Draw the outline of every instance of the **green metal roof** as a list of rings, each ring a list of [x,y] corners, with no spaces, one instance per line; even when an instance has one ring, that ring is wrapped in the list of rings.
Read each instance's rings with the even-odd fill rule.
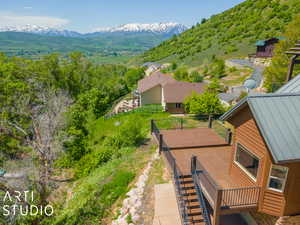
[[[265,44],[265,40],[260,40],[256,42],[256,46],[264,46]]]
[[[237,113],[242,108],[247,105],[248,105],[267,145],[270,150],[274,160],[277,163],[281,163],[300,160],[300,93],[296,94],[274,94],[252,95],[249,96],[240,101],[237,105],[227,112],[220,118],[223,120],[227,120]]]
[[[300,74],[294,78],[286,84],[276,91],[276,93],[300,93]]]
[[[274,39],[272,38],[264,40],[259,40],[256,42],[256,46],[263,46],[267,43],[265,42],[271,39]],[[284,40],[287,38],[280,36],[278,37],[273,37],[276,38],[279,40]]]
[[[2,176],[7,172],[5,170],[1,169],[0,170],[0,176]]]

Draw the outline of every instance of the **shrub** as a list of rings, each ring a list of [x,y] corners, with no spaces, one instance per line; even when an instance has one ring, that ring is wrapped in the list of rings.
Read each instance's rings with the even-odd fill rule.
[[[203,76],[202,76],[196,71],[194,71],[190,73],[189,78],[190,82],[202,82],[203,80]]]
[[[196,114],[200,115],[219,114],[226,112],[223,106],[215,93],[205,92],[202,94],[198,94],[194,92],[192,95],[187,97],[184,102],[185,108],[188,113]]]
[[[120,148],[124,147],[135,146],[139,144],[143,140],[144,136],[142,131],[142,127],[141,123],[138,119],[136,120],[129,120],[120,125],[120,127],[116,134],[110,137],[106,138],[103,144],[105,146],[111,146],[114,148]]]
[[[175,79],[179,81],[189,81],[189,74],[186,68],[184,67],[180,67],[182,68],[179,68],[175,71],[174,76]]]
[[[101,145],[101,147],[86,155],[82,157],[76,165],[76,171],[75,169],[76,177],[78,177],[87,176],[90,172],[98,167],[104,163],[108,162],[116,152],[116,151],[118,151],[111,147],[102,147]]]

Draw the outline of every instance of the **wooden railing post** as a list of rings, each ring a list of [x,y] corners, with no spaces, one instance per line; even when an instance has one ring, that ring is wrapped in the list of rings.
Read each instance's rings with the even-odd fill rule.
[[[288,83],[292,78],[293,72],[294,70],[295,62],[298,56],[296,55],[295,55],[291,57],[289,66],[288,71],[287,77],[286,80]]]
[[[218,189],[215,201],[213,212],[213,225],[219,225],[220,221],[220,215],[222,200],[222,190],[220,189]]]
[[[163,149],[163,135],[161,134],[159,134],[159,153],[161,153]]]
[[[153,133],[154,129],[154,121],[155,120],[151,119],[151,126],[150,124],[151,128],[151,135]]]
[[[196,168],[197,157],[196,156],[192,156],[191,159],[191,174],[193,174],[195,172]]]
[[[208,128],[212,128],[212,123],[213,119],[212,115],[209,115],[208,121],[209,119],[208,124]]]
[[[181,118],[180,123],[180,128],[183,129],[183,118]]]
[[[226,132],[226,142],[230,145],[232,141],[232,134],[231,129],[227,129]]]

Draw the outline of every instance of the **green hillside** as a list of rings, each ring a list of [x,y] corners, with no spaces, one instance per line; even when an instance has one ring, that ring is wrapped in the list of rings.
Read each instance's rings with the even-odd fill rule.
[[[39,56],[55,52],[65,54],[75,51],[79,51],[90,57],[95,61],[99,60],[103,60],[107,58],[112,61],[117,58],[122,58],[136,55],[153,47],[165,40],[169,38],[167,35],[153,34],[150,33],[140,34],[131,33],[127,34],[122,34],[118,33],[114,34],[104,34],[100,36],[88,38],[81,38],[59,37],[37,35],[35,34],[11,32],[0,32],[0,52],[2,52],[9,56],[23,56],[33,58],[39,57]]]
[[[192,65],[201,62],[206,59],[210,59],[214,55],[221,57],[232,57],[245,56],[255,50],[255,41],[281,35],[284,31],[287,24],[292,20],[293,16],[300,12],[300,0],[248,0],[224,12],[213,16],[207,20],[202,20],[201,24],[198,24],[180,35],[172,38],[162,43],[158,46],[144,53],[143,55],[136,59],[138,63],[149,61],[179,61],[186,64]]]

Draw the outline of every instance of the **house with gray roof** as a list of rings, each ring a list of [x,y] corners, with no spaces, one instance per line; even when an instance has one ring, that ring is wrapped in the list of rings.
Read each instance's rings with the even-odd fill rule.
[[[251,181],[256,185],[261,188],[258,204],[258,210],[259,212],[278,217],[295,215],[300,213],[300,202],[297,200],[300,187],[300,75],[299,75],[282,87],[277,92],[269,94],[251,94],[243,99],[231,109],[222,115],[220,119],[230,124],[234,129],[233,149],[232,158],[233,159],[231,171],[235,174],[240,174]]]

